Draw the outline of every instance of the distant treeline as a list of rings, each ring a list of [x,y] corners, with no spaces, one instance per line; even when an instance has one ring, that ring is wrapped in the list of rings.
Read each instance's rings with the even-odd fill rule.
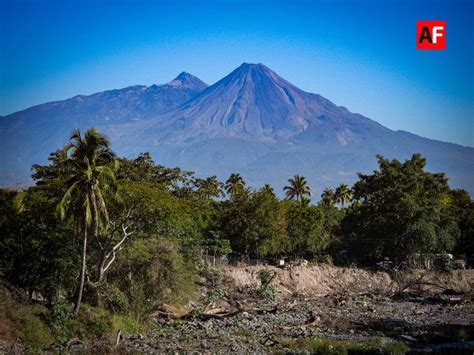
[[[134,159],[119,158],[112,152],[109,140],[91,128],[83,135],[78,130],[74,131],[70,142],[49,156],[49,165],[33,165],[35,185],[21,191],[10,189],[0,189],[1,260],[0,273],[5,283],[41,296],[53,305],[59,298],[74,302],[76,315],[82,302],[103,305],[114,312],[131,312],[138,317],[162,302],[186,300],[192,292],[195,279],[205,254],[217,258],[227,255],[244,258],[267,258],[285,256],[308,258],[328,254],[335,262],[354,263],[369,265],[387,258],[398,265],[416,254],[432,254],[451,253],[464,257],[474,254],[474,204],[466,190],[450,189],[445,174],[425,172],[426,161],[419,153],[404,162],[377,157],[379,169],[368,175],[359,174],[358,180],[352,187],[341,185],[332,190],[312,191],[304,176],[294,175],[284,189],[286,198],[280,200],[271,186],[266,185],[257,190],[249,188],[236,171],[223,183],[215,177],[199,178],[191,172],[156,165],[147,152]],[[310,200],[322,193],[317,205]]]

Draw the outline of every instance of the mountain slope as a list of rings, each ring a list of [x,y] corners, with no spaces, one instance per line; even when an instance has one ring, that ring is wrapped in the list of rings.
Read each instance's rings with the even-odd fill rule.
[[[0,118],[0,183],[5,184],[24,183],[27,179],[30,166],[34,163],[44,163],[49,153],[55,150],[67,141],[71,131],[75,126],[84,129],[91,127],[101,127],[113,124],[120,124],[148,119],[164,113],[179,106],[198,94],[208,86],[194,75],[183,72],[170,82],[162,85],[140,86],[132,86],[122,89],[106,91],[87,96],[79,95],[70,99],[42,104]]]
[[[428,157],[428,169],[447,172],[453,186],[463,187],[474,193],[474,149],[428,139],[405,132],[395,132],[360,114],[354,114],[318,95],[305,92],[283,79],[264,65],[244,63],[230,74],[178,108],[154,119],[128,125],[127,131],[118,125],[107,129],[118,149],[130,155],[146,150],[151,152],[158,162],[169,165],[178,165],[202,174],[215,174],[224,179],[233,171],[240,171],[254,187],[271,182],[279,191],[288,178],[297,173],[307,176],[315,189],[321,191],[323,187],[354,182],[359,171],[368,172],[376,168],[376,154],[382,154],[389,158],[405,159],[418,152]]]
[[[26,167],[35,162],[44,162],[48,154],[64,143],[70,130],[75,126],[84,127],[95,126],[109,135],[118,153],[129,157],[148,150],[158,163],[193,170],[202,175],[214,174],[225,180],[232,171],[239,171],[254,188],[270,182],[279,193],[287,179],[297,173],[307,177],[317,196],[324,187],[333,187],[341,183],[352,183],[357,177],[357,172],[369,172],[376,167],[376,153],[390,158],[407,159],[414,153],[422,153],[428,160],[428,170],[447,172],[452,186],[462,187],[474,194],[474,149],[424,138],[402,131],[393,131],[362,115],[353,113],[316,94],[308,93],[296,87],[262,64],[244,64],[210,87],[185,72],[164,86],[136,87],[96,94],[94,105],[80,105],[82,114],[75,116],[69,100],[61,103],[69,109],[60,109],[53,115],[60,129],[51,130],[50,121],[39,119],[32,112],[44,110],[41,117],[50,117],[57,103],[46,104],[9,116],[11,138],[1,137],[0,152],[5,153],[5,171],[10,173],[14,168],[24,177]],[[27,164],[18,164],[16,158],[28,157]],[[110,104],[111,96],[120,98],[115,106]],[[29,142],[23,146],[14,146],[17,141]],[[5,145],[3,138],[12,144]],[[5,185],[4,174],[0,180]],[[27,128],[28,133],[21,133]]]
[[[145,124],[148,133],[155,138],[159,137],[161,143],[188,143],[205,139],[221,137],[229,137],[269,143],[289,140],[296,135],[330,120],[335,125],[348,124],[355,119],[358,125],[384,131],[384,127],[362,116],[353,114],[318,95],[305,92],[283,79],[264,65],[245,63],[231,73],[182,106],[157,120]]]

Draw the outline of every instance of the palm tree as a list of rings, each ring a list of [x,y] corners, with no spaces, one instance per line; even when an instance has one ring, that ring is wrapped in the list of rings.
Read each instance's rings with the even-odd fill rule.
[[[352,195],[351,190],[346,184],[341,184],[340,186],[336,188],[335,195],[335,201],[343,206],[350,201]]]
[[[82,240],[82,262],[80,276],[80,281],[74,313],[77,317],[81,303],[85,280],[88,236],[90,235],[98,239],[99,229],[106,229],[109,222],[107,209],[104,196],[107,191],[117,192],[115,182],[116,163],[113,153],[110,149],[110,144],[107,138],[94,129],[88,129],[83,137],[78,129],[74,129],[72,133],[68,147],[71,152],[70,158],[74,167],[72,176],[67,182],[68,188],[58,206],[58,212],[62,220],[68,211],[73,215],[74,223],[74,231],[77,238]]]
[[[262,187],[261,191],[265,193],[272,194],[274,194],[274,191],[270,184],[266,184]]]
[[[307,197],[303,196],[301,196],[301,201],[300,199],[301,206],[306,207],[308,207],[310,205],[311,199]]]
[[[328,206],[333,205],[335,202],[335,194],[333,190],[329,188],[326,188],[321,195],[321,203]]]
[[[245,182],[239,173],[232,173],[225,183],[225,186],[226,192],[232,196],[235,196],[242,192],[245,186]]]
[[[293,178],[288,180],[290,184],[289,186],[285,186],[283,190],[284,190],[287,198],[291,200],[295,200],[299,202],[302,200],[302,197],[311,196],[311,191],[309,186],[305,178],[296,174]]]
[[[205,179],[195,179],[195,183],[198,188],[198,192],[203,196],[206,201],[210,200],[214,197],[219,197],[224,195],[223,190],[223,183],[217,180],[217,176],[212,176]]]

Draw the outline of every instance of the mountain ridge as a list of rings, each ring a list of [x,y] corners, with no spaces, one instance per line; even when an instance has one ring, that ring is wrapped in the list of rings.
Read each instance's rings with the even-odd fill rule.
[[[244,63],[219,81],[209,86],[193,75],[183,72],[166,84],[146,86],[140,85],[93,94],[89,96],[77,96],[63,101],[43,104],[39,111],[37,106],[3,117],[0,121],[1,132],[0,184],[26,174],[26,169],[33,163],[44,163],[48,155],[67,141],[70,131],[75,127],[82,128],[95,127],[109,135],[118,153],[129,157],[148,150],[158,163],[194,170],[201,175],[216,175],[223,180],[233,171],[240,171],[254,187],[270,182],[278,189],[295,173],[305,174],[316,189],[341,183],[351,183],[356,177],[356,172],[368,172],[376,167],[375,154],[382,154],[389,158],[405,159],[416,153],[421,153],[428,158],[428,167],[437,171],[446,171],[454,186],[463,187],[474,193],[474,148],[424,138],[405,131],[393,131],[361,114],[354,113],[319,95],[301,90],[262,64]],[[17,146],[19,141],[29,144]]]

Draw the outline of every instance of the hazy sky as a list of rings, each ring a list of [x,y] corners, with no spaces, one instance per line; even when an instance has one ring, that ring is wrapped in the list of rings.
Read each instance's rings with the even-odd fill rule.
[[[474,18],[474,1],[381,1],[228,1],[69,1],[42,1],[0,0],[0,116],[44,102],[137,84],[165,83],[185,69],[211,85],[244,62],[263,63],[300,88],[320,94],[337,104],[369,117],[392,129],[402,129],[427,137],[474,146]],[[446,51],[420,51],[415,48],[416,19],[446,19]]]

